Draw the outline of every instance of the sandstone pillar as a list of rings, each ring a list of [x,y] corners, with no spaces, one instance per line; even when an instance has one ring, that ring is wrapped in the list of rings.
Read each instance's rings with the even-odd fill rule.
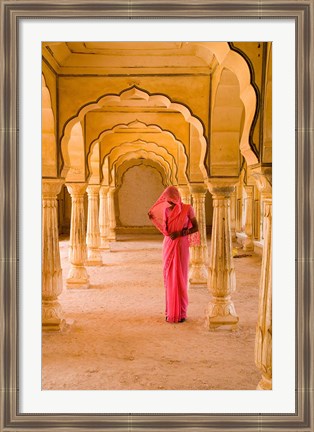
[[[47,180],[42,181],[42,326],[43,330],[53,331],[57,331],[61,329],[65,322],[63,315],[61,306],[58,301],[58,297],[62,291],[62,271],[60,261],[59,241],[58,234],[57,199],[57,195],[60,191],[63,182],[59,179]]]
[[[242,204],[242,186],[240,183],[236,188],[236,231],[241,232],[242,230],[242,215],[243,211]]]
[[[100,237],[100,249],[109,249],[108,232],[109,228],[108,205],[108,195],[109,187],[107,186],[101,186],[100,191],[100,208],[99,215]]]
[[[205,185],[192,185],[191,189],[193,201],[193,206],[198,224],[201,242],[200,246],[191,246],[191,267],[189,277],[189,281],[191,286],[196,285],[198,286],[203,285],[207,285],[208,272],[207,271],[208,253],[206,233],[206,226],[205,203],[205,195],[207,191]]]
[[[115,241],[116,239],[116,230],[115,232],[116,225],[115,210],[114,197],[115,189],[114,187],[110,187],[108,193],[108,213],[109,219],[108,240],[111,241]]]
[[[87,187],[88,199],[88,208],[87,231],[87,235],[86,239],[87,245],[87,258],[86,265],[94,266],[98,265],[102,265],[102,260],[100,250],[100,240],[99,217],[99,208],[98,204],[100,185],[91,185]]]
[[[245,230],[246,238],[243,244],[243,250],[246,251],[253,251],[254,249],[253,236],[253,195],[254,187],[252,186],[245,186],[246,196],[246,209],[245,226]]]
[[[261,192],[261,196],[264,203],[263,223],[264,233],[264,242],[260,283],[259,294],[258,321],[257,322],[255,348],[255,362],[261,373],[262,378],[256,389],[264,390],[268,390],[272,389],[272,205],[271,182],[271,172],[264,175],[258,172],[253,174],[257,181],[257,186]]]
[[[186,204],[191,204],[191,193],[189,187],[186,185],[182,185],[184,186],[179,186],[179,189],[178,187],[181,196],[182,202]]]
[[[237,237],[236,236],[236,207],[237,203],[236,196],[236,191],[235,191],[231,193],[230,198],[230,215],[231,233],[231,237],[232,241],[236,241]]]
[[[71,196],[72,205],[71,212],[70,240],[69,247],[69,258],[71,265],[68,277],[66,281],[66,286],[69,288],[88,288],[89,284],[89,278],[84,264],[86,260],[86,237],[85,226],[84,203],[84,196],[87,184],[83,183],[69,183],[66,185]]]
[[[272,201],[271,197],[264,198],[264,243],[260,284],[259,297],[259,306],[255,348],[255,361],[262,374],[262,378],[258,385],[257,389],[263,389],[268,390],[272,389]]]
[[[214,207],[210,257],[209,266],[208,287],[212,297],[207,309],[206,318],[206,324],[209,329],[215,329],[216,327],[228,325],[235,329],[239,320],[230,294],[236,289],[236,281],[235,272],[232,254],[232,248],[230,222],[230,195],[234,190],[234,186],[228,185],[225,186],[210,184],[209,189],[213,196],[213,209]]]

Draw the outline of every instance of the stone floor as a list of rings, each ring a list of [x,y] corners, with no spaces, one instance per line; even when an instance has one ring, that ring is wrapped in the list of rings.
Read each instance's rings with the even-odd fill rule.
[[[238,390],[255,389],[261,376],[254,363],[254,344],[258,305],[258,290],[261,260],[261,256],[253,253],[235,261],[237,280],[237,290],[232,297],[240,319],[238,330],[233,332],[222,329],[210,332],[204,327],[204,313],[211,296],[206,288],[190,288],[188,318],[184,324],[169,324],[164,321],[164,295],[161,254],[162,240],[159,235],[141,237],[124,236],[110,246],[110,250],[102,252],[103,267],[88,267],[90,278],[90,289],[64,289],[60,299],[68,325],[61,333],[43,333],[42,348],[42,389],[134,390],[138,389],[155,390],[166,389],[179,390],[234,389]],[[60,244],[64,282],[69,269],[67,257],[68,239],[63,239]]]

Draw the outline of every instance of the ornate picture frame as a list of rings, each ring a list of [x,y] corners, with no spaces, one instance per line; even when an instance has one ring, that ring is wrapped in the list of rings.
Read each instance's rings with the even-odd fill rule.
[[[53,2],[36,0],[21,2],[17,0],[1,0],[1,66],[0,70],[1,84],[1,108],[0,112],[1,136],[0,156],[1,216],[0,235],[1,265],[0,270],[1,282],[0,371],[1,393],[0,416],[0,431],[64,430],[68,429],[75,430],[149,431],[166,430],[228,431],[236,429],[255,431],[290,431],[294,430],[314,431],[314,384],[313,379],[314,332],[313,321],[314,305],[312,289],[313,285],[313,187],[314,183],[313,164],[314,127],[313,103],[314,99],[313,82],[314,51],[313,46],[314,0],[293,1],[283,0],[258,2],[250,0],[238,2],[202,0],[192,3],[173,0],[168,2],[133,1],[109,2],[105,1],[79,2],[70,0]],[[116,18],[135,19],[148,17],[153,18],[209,18],[276,19],[289,18],[295,20],[296,36],[296,131],[296,298],[296,410],[294,414],[149,414],[126,413],[122,414],[22,414],[19,409],[19,334],[18,330],[19,316],[18,290],[19,242],[18,220],[19,202],[18,177],[19,136],[18,37],[20,20],[25,17],[50,18],[64,16],[71,18],[89,18],[102,16]]]

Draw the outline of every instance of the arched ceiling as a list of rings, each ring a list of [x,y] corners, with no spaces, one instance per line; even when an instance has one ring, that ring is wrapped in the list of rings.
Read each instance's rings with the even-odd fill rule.
[[[165,161],[159,156],[152,153],[141,151],[131,152],[119,157],[115,162],[116,176],[116,186],[122,183],[122,178],[125,172],[129,169],[134,166],[143,165],[153,167],[160,173],[163,184],[166,186],[170,184],[176,184],[176,181],[172,174],[166,161]]]
[[[151,70],[156,69],[159,73],[161,68],[167,68],[165,73],[186,72],[211,74],[217,63],[213,54],[201,48],[196,42],[78,42],[43,42],[43,54],[53,66],[58,74],[92,74],[96,71],[116,73],[119,72],[128,73],[128,69],[134,73],[138,73],[142,74],[145,69]],[[88,64],[88,70],[85,68]]]
[[[56,151],[56,139],[55,134],[54,115],[51,104],[51,96],[45,80],[44,76],[42,76],[42,156],[42,175],[45,177],[55,177],[57,174],[57,167],[55,159]]]
[[[202,181],[209,173],[204,163],[211,164],[213,158],[205,159],[209,153],[207,146],[212,139],[211,133],[221,129],[218,123],[210,131],[210,120],[214,106],[218,107],[225,85],[222,71],[226,68],[230,76],[236,80],[232,84],[237,93],[237,111],[243,106],[243,115],[239,116],[237,145],[248,164],[256,164],[258,160],[250,141],[250,130],[256,107],[256,95],[251,83],[251,77],[248,65],[240,55],[226,42],[43,42],[43,73],[49,75],[53,69],[58,78],[58,89],[59,95],[57,139],[60,150],[60,162],[61,175],[65,175],[71,164],[69,164],[68,145],[72,135],[72,128],[79,120],[82,125],[87,156],[90,139],[95,140],[101,130],[113,130],[121,121],[129,124],[139,120],[144,124],[154,124],[161,129],[167,130],[184,143],[189,160],[190,174],[193,181]],[[226,103],[222,113],[226,118],[226,108],[230,109],[230,96]],[[104,122],[99,131],[95,129],[99,122]],[[210,99],[214,105],[210,107]],[[178,119],[185,124],[180,125]],[[160,123],[161,117],[165,124]],[[184,136],[178,136],[181,131]],[[138,135],[135,139],[143,138]]]
[[[120,95],[109,94],[92,103],[83,106],[77,116],[68,121],[64,129],[64,134],[61,145],[65,161],[64,173],[70,168],[70,159],[68,151],[68,144],[73,126],[76,124],[78,119],[81,121],[85,118],[86,114],[92,111],[96,111],[104,106],[118,105],[122,105],[128,108],[135,106],[140,109],[144,109],[148,106],[157,106],[162,107],[165,112],[175,112],[180,113],[186,122],[191,126],[191,130],[195,131],[195,136],[193,141],[194,149],[194,157],[197,162],[190,165],[194,167],[190,174],[192,178],[200,179],[206,178],[206,170],[203,162],[205,157],[207,143],[203,134],[204,130],[200,121],[192,115],[189,109],[184,105],[173,102],[163,95],[151,95],[135,87],[123,91]],[[175,134],[166,132],[168,139],[174,140]],[[102,133],[97,132],[95,139],[99,140],[103,138]],[[184,160],[186,151],[181,151]],[[113,133],[110,134],[114,137],[114,128],[112,128]],[[177,144],[180,142],[175,140]],[[178,157],[175,153],[174,157]]]

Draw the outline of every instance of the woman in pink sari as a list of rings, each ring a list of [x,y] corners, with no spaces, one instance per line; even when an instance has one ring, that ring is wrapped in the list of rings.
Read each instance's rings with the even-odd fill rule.
[[[192,206],[187,204],[182,203],[178,189],[173,186],[169,186],[160,197],[148,212],[149,217],[157,228],[164,234],[163,249],[163,271],[166,296],[166,320],[171,323],[184,322],[187,316],[188,296],[187,292],[188,284],[189,254],[189,246],[200,244],[200,238],[198,230],[198,226]]]

